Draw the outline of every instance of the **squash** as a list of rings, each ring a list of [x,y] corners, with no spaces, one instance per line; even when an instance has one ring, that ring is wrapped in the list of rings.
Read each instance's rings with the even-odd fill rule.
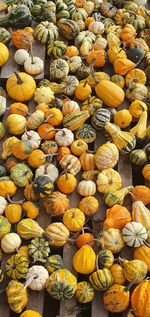
[[[34,182],[34,186],[33,187],[35,191],[40,198],[44,198],[48,196],[52,192],[54,188],[53,181],[48,175],[44,174],[40,176],[38,176],[36,177]],[[44,169],[45,171],[45,168]]]
[[[141,141],[144,140],[145,136],[146,138],[147,121],[147,111],[143,111],[141,114],[138,122],[130,131],[137,139],[137,141]]]
[[[105,129],[110,135],[113,141],[113,142],[118,148],[121,153],[122,154],[126,154],[132,151],[135,147],[136,143],[136,139],[134,135],[130,132],[131,133],[123,131],[122,131],[115,126],[114,124],[110,123],[106,123],[105,125]]]
[[[85,281],[83,281],[78,283],[77,284],[77,288],[75,293],[75,297],[77,301],[83,304],[90,302],[91,302],[94,297],[94,290],[92,286],[91,286],[89,282]]]
[[[38,88],[37,88],[34,95],[34,99],[38,104],[43,103],[49,103],[53,100],[51,99],[54,99],[54,94],[50,87],[46,87],[42,86]]]
[[[24,192],[24,196],[26,200],[35,201],[38,199],[36,194],[33,188],[33,184],[29,184],[25,186]]]
[[[17,64],[20,65],[24,65],[25,61],[29,58],[29,53],[24,49],[19,49],[15,52],[14,57],[14,59]]]
[[[39,265],[32,265],[34,266],[30,267],[26,275],[26,288],[27,286],[31,289],[35,291],[40,291],[44,289],[46,285],[46,282],[49,276],[48,272],[43,266]]]
[[[150,189],[147,187],[142,185],[139,185],[135,186],[132,190],[132,196],[131,196],[133,201],[141,201],[145,204],[143,205],[146,205],[150,203]]]
[[[105,204],[109,206],[110,207],[114,206],[116,204],[124,205],[123,204],[125,196],[129,194],[131,192],[132,188],[132,186],[128,186],[123,188],[122,188],[113,192],[109,192],[105,194],[104,198]]]
[[[133,101],[130,105],[129,110],[131,114],[135,119],[136,117],[136,120],[140,118],[140,114],[141,115],[143,111],[147,111],[147,106],[143,101],[139,100],[137,100]]]
[[[147,312],[149,315],[149,302],[150,304],[149,298],[150,282],[149,280],[145,280],[137,286],[136,287],[133,291],[131,297],[131,307],[135,316],[141,316],[146,317]]]
[[[33,78],[29,75],[23,72],[17,73],[15,72],[14,74],[9,77],[6,83],[6,89],[9,96],[11,98],[20,102],[22,102],[30,100],[33,96],[36,89],[36,84]]]
[[[17,228],[17,232],[22,239],[27,240],[38,237],[42,237],[44,231],[38,224],[35,220],[28,218],[24,219],[23,219],[18,223]]]
[[[58,254],[56,254],[49,256],[46,260],[46,261],[44,265],[46,269],[47,269],[50,274],[59,269],[62,269],[63,267],[63,261],[62,257]]]
[[[91,233],[85,232],[87,233],[83,233],[78,236],[76,240],[76,244],[78,248],[82,248],[81,247],[88,244],[89,245],[92,247],[94,246],[94,237]],[[83,230],[84,232],[84,229]]]
[[[51,223],[46,229],[45,232],[47,238],[48,238],[50,246],[61,246],[65,245],[68,241],[69,235],[70,233],[68,229],[63,223],[59,222],[53,222],[55,223]]]
[[[125,51],[121,48],[120,48],[119,44],[117,47],[116,45],[111,47],[110,47],[107,52],[109,61],[111,64],[115,64],[114,63],[118,58],[121,59],[127,58],[127,55]]]
[[[20,204],[18,203],[19,204],[15,203],[10,203],[9,205],[8,203],[5,209],[5,215],[10,223],[13,224],[19,222],[21,220],[22,212],[22,208]]]
[[[22,311],[26,306],[28,302],[28,294],[27,289],[23,286],[25,285],[17,281],[13,280],[11,280],[8,284],[7,288],[6,286],[6,291],[8,303],[11,310],[18,314],[22,312]]]
[[[145,240],[147,240],[148,234],[145,227],[140,223],[136,222],[133,221],[125,225],[125,226],[122,231],[122,237],[124,241],[128,246],[132,247],[132,246],[136,248],[144,244]]]
[[[146,208],[146,207],[142,201],[136,201],[132,203],[132,219],[133,221],[141,223],[147,230],[150,228],[150,212],[148,208]]]
[[[89,84],[85,83],[87,82],[83,83],[81,83],[83,82],[79,83],[75,89],[75,94],[76,98],[82,101],[84,101],[91,95],[92,91],[92,90]]]
[[[97,167],[99,170],[103,170],[109,168],[113,168],[117,163],[119,159],[119,153],[117,148],[115,144],[111,143],[106,143],[102,145],[97,149],[95,156],[95,163]]]
[[[12,152],[12,154],[17,158],[21,160],[23,160],[27,158],[32,151],[33,150],[30,141],[24,140],[22,140],[14,144],[13,148],[12,149],[13,154]]]
[[[131,70],[136,67],[136,64],[129,60],[130,59],[125,58],[121,59],[123,58],[119,58],[117,59],[116,59],[114,63],[114,67],[115,73],[120,74],[118,75],[123,75],[123,76]]]
[[[146,164],[142,170],[142,175],[144,176],[145,180],[150,181],[150,164]]]
[[[49,246],[49,242],[44,239],[46,238],[34,238],[34,240],[33,238],[28,246],[28,252],[29,256],[31,256],[34,261],[35,262],[41,259],[45,259],[49,256],[50,250]]]
[[[42,142],[41,148],[44,153],[45,154],[49,154],[53,155],[53,154],[55,155],[58,151],[58,146],[56,142],[55,141],[47,140],[46,141],[45,140],[43,144]]]
[[[125,84],[125,81],[123,76],[116,74],[111,77],[111,81],[117,85],[121,88],[124,88]]]
[[[55,80],[59,79],[63,79],[64,78],[68,75],[69,71],[69,67],[67,62],[64,60],[60,58],[59,58],[55,60],[50,64],[50,77]]]
[[[1,41],[0,44],[0,67],[4,65],[8,60],[9,56],[9,51],[5,44],[4,45]]]
[[[129,82],[128,87],[127,91],[126,89],[126,95],[127,99],[129,99],[131,101],[137,100],[136,99],[145,101],[147,99],[148,95],[148,90],[146,86],[142,84],[136,83],[136,80],[134,78]]]
[[[25,117],[19,114],[10,114],[6,119],[5,123],[6,127],[7,128],[9,133],[12,135],[20,135],[24,132],[26,124],[26,120]]]
[[[87,143],[91,143],[95,141],[96,137],[96,132],[94,128],[89,124],[84,124],[79,128],[78,128],[75,134],[76,138],[76,139],[85,141]]]
[[[40,110],[36,110],[36,111],[32,113],[32,115],[28,117],[27,122],[27,128],[29,129],[33,129],[25,134],[27,135],[29,140],[31,139],[31,137],[32,135],[35,139],[36,135],[34,134],[33,134],[32,130],[34,130],[38,128],[44,121],[45,117],[45,113],[44,112]],[[37,140],[38,145],[40,140],[40,136],[38,136],[37,139]],[[34,143],[35,145],[35,142]],[[37,146],[36,147],[37,149]]]
[[[11,40],[11,36],[9,32],[9,31],[2,27],[0,27],[0,42],[6,45],[8,45],[9,44]]]
[[[79,204],[79,209],[87,216],[91,216],[96,214],[99,208],[99,203],[98,199],[93,196],[87,196],[83,198],[82,198]]]
[[[102,108],[102,104],[103,104],[102,100],[101,100],[95,96],[92,96],[90,97],[82,103],[82,108],[80,109],[89,111],[90,115],[93,115],[95,111],[99,109],[100,108]],[[89,79],[91,78],[89,77],[88,77]],[[96,73],[95,74],[96,76]],[[91,83],[90,84],[91,86]]]
[[[70,46],[68,46],[66,50],[65,55],[70,58],[76,56],[80,55],[79,54],[79,52],[77,48],[78,47],[76,47],[72,45]]]
[[[99,82],[95,88],[96,93],[99,98],[103,100],[103,101],[108,107],[115,108],[119,106],[123,101],[125,96],[124,93],[124,91],[122,89],[112,82],[109,82],[109,85],[107,80],[103,80]]]
[[[112,313],[118,313],[122,312],[128,307],[129,303],[130,295],[129,290],[130,284],[127,286],[126,287],[121,285],[115,284],[114,284],[104,292],[103,299],[104,306],[106,310]]]
[[[13,196],[16,192],[17,190],[17,186],[16,188],[15,182],[10,179],[0,179],[0,196],[7,197],[9,194],[9,196]]]
[[[81,164],[82,169],[86,171],[93,170],[95,169],[95,162],[94,155],[90,153],[85,153],[81,154],[81,155],[79,159]]]
[[[6,263],[5,270],[6,274],[11,278],[14,280],[22,279],[25,278],[26,275],[28,271],[29,267],[29,263],[27,257],[20,254],[16,254],[14,255],[13,255],[9,258],[8,259]]]
[[[144,150],[140,149],[136,149],[138,150],[133,150],[130,154],[130,159],[131,163],[137,166],[141,166],[145,164],[146,162],[147,164],[147,156]]]
[[[103,109],[99,109],[93,113],[92,120],[92,124],[96,130],[102,130],[107,122],[110,122],[111,114],[109,110],[105,109],[101,108]]]
[[[57,270],[51,274],[46,283],[46,288],[49,294],[49,295],[58,300],[62,300],[69,299],[73,296],[76,290],[77,286],[77,281],[75,276],[67,269],[59,269]]]
[[[113,278],[113,284],[117,284],[122,285],[125,283],[126,279],[125,279],[123,267],[121,265],[114,263],[116,264],[114,264],[109,268]]]
[[[65,174],[64,174],[58,178],[57,182],[57,186],[59,191],[65,194],[69,194],[73,192],[75,189],[77,184],[77,180],[74,175],[70,174],[71,173],[67,173]]]
[[[97,256],[98,262],[98,266],[101,268],[109,268],[113,265],[114,261],[114,257],[112,252],[111,251],[106,249],[107,250],[100,250]]]
[[[38,178],[40,176],[48,176],[51,180],[54,183],[58,177],[59,173],[57,167],[55,165],[48,163],[46,163],[42,165],[37,168],[35,173],[35,177]]]
[[[89,274],[93,272],[95,268],[96,255],[91,246],[87,245],[84,245],[76,252],[73,258],[73,266],[76,272],[80,273],[81,274]]]
[[[121,40],[127,45],[129,45],[131,41],[135,38],[136,34],[136,30],[132,24],[125,24],[125,25],[122,29],[120,35]]]
[[[25,117],[27,117],[29,112],[28,113],[28,108],[25,104],[18,102],[14,102],[16,103],[12,103],[9,108],[9,114],[19,114]]]
[[[64,155],[60,161],[61,162],[59,162],[62,169],[65,170],[70,173],[74,175],[74,176],[78,174],[79,173],[81,169],[81,165],[79,159],[75,156],[71,154],[67,154],[69,155]]]
[[[75,232],[80,231],[84,225],[85,220],[85,216],[83,212],[80,209],[76,208],[71,208],[71,209],[66,210],[63,216],[63,222],[65,226],[70,230],[68,231]]]
[[[19,30],[18,28],[18,30],[13,32],[12,35],[12,42],[17,49],[22,49],[29,50],[31,46],[32,45],[34,40],[32,35],[24,30]]]
[[[101,291],[105,290],[111,286],[113,282],[113,280],[109,269],[105,268],[101,269],[99,269],[95,272],[90,275],[89,280],[92,286],[95,290]]]
[[[33,56],[32,54],[32,56],[25,60],[24,64],[24,68],[26,72],[27,73],[31,75],[37,75],[43,72],[44,66],[43,60],[40,58],[36,56]]]
[[[133,68],[135,69],[129,71],[126,75],[125,77],[125,81],[127,86],[129,85],[131,80],[135,78],[136,78],[136,81],[137,83],[145,85],[146,83],[147,78],[146,77],[145,72],[140,69],[136,68]],[[141,104],[142,106],[142,103]]]
[[[69,209],[69,200],[66,195],[61,193],[58,191],[54,192],[52,192],[52,194],[47,197],[43,202],[44,207],[47,213],[56,216],[60,216],[64,214],[67,209]]]
[[[51,54],[55,57],[53,58],[58,58],[62,57],[65,53],[67,48],[67,46],[63,41],[55,40],[57,41],[53,41],[49,42],[47,48],[47,52],[48,56],[51,56]]]
[[[62,108],[62,111],[63,115],[68,115],[66,114],[72,113],[78,111],[80,111],[80,107],[79,107],[78,103],[72,100],[69,100],[65,102]]]
[[[66,146],[61,146],[58,148],[57,157],[57,161],[60,161],[63,157],[64,156],[68,154],[72,154],[71,153],[70,149]]]
[[[150,271],[150,263],[149,259],[150,253],[150,248],[148,246],[144,245],[143,245],[139,247],[135,249],[134,248],[133,258],[136,259],[144,261],[144,262],[147,266],[149,271]]]
[[[127,281],[128,280],[130,282],[134,280],[134,284],[138,284],[144,280],[147,274],[148,268],[146,263],[143,262],[145,261],[135,259],[130,261],[122,259],[121,260],[121,264],[123,267],[124,271],[124,275]]]
[[[116,204],[112,207],[113,208],[107,209],[106,214],[106,218],[103,224],[104,224],[104,227],[109,228],[123,229],[123,228],[127,223],[131,222],[131,217],[130,213],[127,208]]]
[[[68,40],[76,38],[80,31],[80,29],[76,21],[71,20],[63,18],[64,19],[59,20],[58,24],[58,28],[59,30],[65,38],[69,39]]]
[[[54,41],[58,39],[58,29],[54,24],[53,22],[43,21],[37,25],[34,31],[35,36],[40,43],[45,44],[49,42],[50,41]]]
[[[8,173],[9,171],[10,173],[11,168],[15,166],[18,162],[18,160],[14,157],[13,156],[8,158],[7,158],[5,162],[5,167]]]
[[[13,167],[11,168],[10,175],[11,178],[17,186],[22,187],[24,187],[32,180],[33,174],[31,170],[26,164],[22,163],[19,163],[17,164]]]
[[[34,310],[35,311],[31,310],[26,310],[22,313],[21,313],[20,317],[42,317],[42,315],[38,312]]]
[[[92,65],[96,68],[103,67],[105,63],[105,51],[102,49],[98,49],[100,50],[91,50],[87,56],[86,61],[87,59],[88,64],[94,64]],[[95,23],[94,21],[93,23]]]
[[[1,196],[0,197],[0,214],[1,216],[4,212],[6,208],[8,203],[7,202],[5,198]]]
[[[110,250],[111,252],[115,254],[115,253],[119,253],[123,248],[125,244],[124,243],[121,232],[119,229],[109,228],[107,229],[105,229],[100,236],[99,241],[101,248],[105,250],[106,249]]]
[[[34,219],[35,219],[39,216],[40,210],[40,209],[37,203],[35,202],[29,201],[25,201],[22,205],[23,213],[25,213],[27,218]]]
[[[111,168],[108,168],[99,173],[97,179],[96,183],[97,183],[99,193],[104,193],[104,194],[109,192],[114,191],[121,188],[122,186],[122,180],[120,174],[118,172]]]
[[[88,181],[82,180],[84,181],[80,181],[78,185],[78,189],[77,187],[78,193],[82,196],[90,196],[95,195],[96,191],[96,186],[94,182],[90,180]]]
[[[57,132],[55,135],[55,140],[59,146],[63,146],[63,147],[65,146],[66,147],[71,145],[74,140],[74,135],[70,129],[63,128],[62,130]]]
[[[124,109],[123,110],[117,111],[114,116],[114,123],[118,125],[121,128],[125,128],[129,126],[132,120],[132,116],[130,112],[128,111],[130,110]]]
[[[9,233],[4,236],[1,241],[1,247],[3,251],[7,254],[14,252],[19,248],[21,244],[21,240],[18,234],[17,234],[13,232],[11,233]]]
[[[88,146],[86,142],[82,140],[78,140],[74,141],[71,145],[71,150],[72,154],[73,154],[78,157],[82,154],[86,152],[88,150]]]

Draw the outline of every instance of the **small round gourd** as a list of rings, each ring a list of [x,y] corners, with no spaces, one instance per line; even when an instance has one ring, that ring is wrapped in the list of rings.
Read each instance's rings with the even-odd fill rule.
[[[13,252],[20,247],[21,243],[21,239],[20,239],[19,235],[13,232],[11,233],[9,233],[5,235],[1,241],[1,247],[4,252],[8,254]]]
[[[28,284],[29,288],[30,288],[35,291],[40,291],[44,289],[46,285],[46,282],[49,276],[48,272],[43,266],[37,265],[33,265],[28,271],[26,277],[26,284]]]
[[[113,283],[116,284],[122,285],[124,284],[126,280],[124,275],[124,271],[122,266],[116,263],[115,263],[110,267],[110,271],[112,275],[113,279]]]
[[[134,222],[133,220],[133,222],[126,224],[122,231],[122,236],[124,241],[128,246],[137,248],[138,247],[144,244],[144,241],[147,240],[148,234],[146,228],[140,223]]]
[[[29,53],[24,49],[19,49],[15,52],[14,57],[14,59],[17,64],[20,65],[24,65],[25,61],[29,58]]]
[[[119,253],[123,248],[125,244],[124,245],[124,241],[122,237],[121,231],[119,229],[109,228],[103,231],[99,239],[100,244],[102,249],[107,249],[111,251],[111,252],[115,254],[115,253]]]
[[[132,120],[132,116],[130,112],[128,111],[130,110],[124,109],[122,110],[121,110],[115,113],[114,118],[114,123],[118,125],[121,128],[125,128],[129,126]]]
[[[99,269],[95,272],[90,275],[89,280],[91,284],[95,290],[101,291],[105,290],[111,286],[113,282],[112,276],[110,270],[106,268],[102,268],[104,269]]]
[[[77,283],[77,290],[76,288],[75,296],[77,300],[78,301],[83,304],[90,302],[91,302],[94,296],[94,289],[89,282],[85,281],[84,281]]]
[[[0,197],[0,215],[2,215],[3,214],[8,203],[7,202],[5,198],[1,196]]]
[[[85,217],[83,212],[80,209],[76,208],[72,208],[70,209],[69,209],[64,213],[63,218],[63,222],[68,229],[73,232],[79,231],[81,230],[83,226],[85,221]]]
[[[6,273],[11,279],[16,280],[22,279],[25,278],[29,268],[29,263],[27,257],[20,254],[14,254],[7,260],[5,268]]]
[[[99,250],[98,257],[98,266],[101,268],[109,268],[113,265],[114,259],[113,253],[109,250],[101,250],[100,252]]]
[[[134,284],[138,284],[142,282],[146,276],[147,274],[148,269],[147,265],[144,261],[136,259],[130,261],[122,259],[121,260],[124,271],[124,275],[127,281],[131,282],[132,281],[135,279]]]
[[[83,198],[82,198],[79,204],[79,207],[82,212],[83,210],[83,213],[87,216],[91,216],[95,214],[96,214],[96,211],[97,213],[99,207],[99,203],[98,199],[97,199],[93,196],[87,196]]]
[[[96,186],[94,182],[90,180],[88,181],[82,180],[84,181],[79,182],[78,187],[78,193],[82,196],[90,196],[95,195],[96,191]]]
[[[83,274],[89,274],[93,272],[95,268],[96,263],[96,257],[95,253],[92,248],[92,247],[88,245],[84,245],[76,252],[73,258],[73,266],[76,272]]]
[[[4,65],[7,61],[9,57],[9,53],[8,49],[5,44],[4,44],[0,42],[0,67]]]

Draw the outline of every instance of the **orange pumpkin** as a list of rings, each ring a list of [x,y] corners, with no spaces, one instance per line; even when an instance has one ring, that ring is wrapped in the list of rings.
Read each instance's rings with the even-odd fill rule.
[[[129,45],[131,41],[135,38],[136,35],[136,31],[134,27],[132,27],[134,26],[130,24],[126,24],[122,29],[120,35],[120,37],[125,44],[128,45]]]
[[[12,41],[16,48],[21,49],[23,49],[28,50],[32,44],[34,40],[32,35],[29,33],[23,30],[18,30],[12,33]]]
[[[11,104],[9,108],[9,113],[12,114],[19,114],[25,117],[27,117],[29,110],[28,112],[28,108],[25,104],[18,102]]]
[[[130,59],[124,58],[118,58],[114,63],[114,67],[115,73],[119,74],[120,75],[124,75],[136,67],[136,64],[129,60]]]
[[[45,110],[46,117],[46,121],[53,126],[57,126],[61,124],[63,120],[63,115],[61,111],[57,108],[53,108]]]
[[[118,86],[114,83],[106,80],[103,80],[99,82],[95,88],[96,93],[99,98],[109,107],[114,108],[118,107],[123,102],[125,95],[123,89]]]
[[[131,296],[131,307],[133,311],[133,314],[137,317],[149,317],[150,313],[150,282],[149,280],[145,280],[142,282],[137,286],[134,289]]]
[[[143,205],[146,205],[150,203],[150,189],[147,187],[142,185],[139,185],[135,186],[132,190],[132,196],[131,196],[133,201],[141,201],[145,204]]]
[[[106,214],[106,218],[103,224],[104,224],[104,227],[108,228],[123,229],[123,228],[127,223],[131,222],[131,217],[130,213],[127,208],[116,204],[112,208],[108,209],[107,208]]]
[[[76,87],[75,92],[75,94],[76,98],[82,101],[84,101],[91,95],[92,91],[92,90],[89,84],[86,83],[86,80],[85,83],[80,82],[82,83],[78,83],[80,84]]]
[[[88,27],[88,26],[90,23],[95,21],[94,18],[89,16],[89,18],[88,16],[85,20],[85,25],[87,29]]]
[[[5,162],[5,167],[8,172],[12,169],[11,168],[15,166],[18,162],[16,158],[12,156],[12,157],[7,158],[7,160]]]
[[[36,149],[38,150],[33,150],[31,154],[29,154],[28,159],[28,163],[31,167],[36,168],[37,168],[42,165],[46,162],[46,158],[43,151]]]
[[[37,131],[41,138],[45,140],[50,140],[54,138],[56,132],[54,128],[51,124],[47,123],[44,123],[40,125]]]
[[[64,214],[67,209],[69,209],[69,200],[66,195],[61,193],[57,191],[56,192],[52,192],[45,200],[44,198],[43,204],[47,214],[50,214],[56,216],[60,216]]]
[[[92,248],[94,245],[94,238],[93,234],[89,233],[83,233],[79,235],[76,240],[76,244],[78,248],[80,248],[85,245],[87,244],[91,246]]]
[[[95,197],[91,196],[87,196],[87,197],[82,198],[79,204],[79,209],[84,212],[85,215],[88,216],[93,216],[98,210],[99,206],[99,202]]]
[[[37,197],[34,191],[33,186],[32,184],[28,184],[28,186],[27,184],[24,190],[24,196],[26,200],[31,201],[36,201],[37,199]]]
[[[78,139],[80,140],[75,140],[71,145],[71,150],[72,154],[73,154],[78,157],[82,154],[86,152],[88,150],[88,146],[86,142],[82,140]]]
[[[32,151],[33,150],[31,142],[27,140],[22,140],[18,142],[17,142],[13,145],[12,152],[15,157],[21,160],[23,160],[27,158],[28,158],[29,155]]]
[[[148,246],[144,245],[143,245],[139,247],[134,249],[133,258],[136,259],[144,261],[147,264],[149,272],[150,272],[150,248]]]
[[[132,120],[132,116],[129,111],[130,110],[124,109],[123,110],[117,111],[114,115],[114,123],[118,125],[121,128],[125,128],[129,126]]]
[[[40,209],[37,203],[35,202],[29,201],[27,201],[23,203],[22,206],[23,210],[26,214],[26,217],[32,219],[36,219],[39,215]]]
[[[82,169],[85,171],[94,170],[95,168],[95,158],[94,154],[88,153],[85,153],[81,154],[81,155],[79,159],[81,164]]]
[[[71,152],[69,148],[64,146],[60,147],[59,147],[58,151],[57,160],[60,161],[63,157],[64,156],[70,154],[71,154]]]
[[[93,64],[93,66],[97,68],[98,67],[103,67],[105,63],[105,52],[102,48],[101,50],[94,50],[90,51],[88,55],[87,56],[86,61],[87,59],[88,64]]]
[[[65,174],[60,176],[57,181],[57,186],[59,191],[65,194],[69,194],[73,192],[75,189],[77,184],[77,180],[74,175],[70,174],[71,173],[67,173]]]
[[[66,50],[65,55],[70,58],[76,56],[80,55],[79,54],[79,49],[78,51],[77,47],[73,46],[68,46]]]
[[[36,106],[36,110],[40,110],[44,112],[45,114],[45,111],[49,109],[49,106],[45,103],[41,103]]]

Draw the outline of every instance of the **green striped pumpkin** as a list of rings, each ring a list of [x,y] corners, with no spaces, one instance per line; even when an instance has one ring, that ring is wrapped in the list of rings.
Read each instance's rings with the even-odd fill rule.
[[[64,37],[70,40],[73,39],[79,34],[80,30],[79,26],[78,26],[77,22],[74,21],[69,19],[63,19],[59,20],[58,24],[58,28],[60,32],[61,32]]]
[[[71,15],[71,19],[75,21],[81,20],[85,21],[85,20],[88,16],[87,12],[82,8],[78,8],[77,10],[76,8],[76,12],[75,10]]]
[[[130,160],[132,164],[139,166],[141,166],[147,163],[147,156],[144,150],[140,149],[135,149],[137,150],[133,150],[130,154]]]
[[[25,5],[30,9],[31,9],[33,5],[33,1],[31,0],[15,0],[15,4],[21,4]]]
[[[69,72],[69,68],[68,63],[64,60],[60,58],[55,60],[50,64],[50,78],[55,79],[61,79],[65,78],[68,74]]]
[[[73,0],[64,0],[64,2],[67,6],[68,10],[70,14],[75,11],[76,11],[75,1]]]
[[[7,218],[1,215],[0,216],[0,240],[2,240],[2,239],[6,234],[10,232],[11,228],[11,224],[9,222]]]
[[[11,36],[9,32],[4,28],[0,27],[0,42],[1,42],[6,45],[10,43],[11,39]]]
[[[44,266],[45,266],[45,267],[48,271],[50,274],[59,269],[62,269],[63,267],[63,260],[61,256],[57,254],[53,254],[55,255],[52,255],[48,257],[46,262]]]
[[[90,283],[86,281],[82,281],[77,284],[77,287],[76,291],[75,296],[78,301],[83,304],[90,302],[91,302],[94,296],[94,292],[95,293],[93,288],[90,284]]]
[[[100,130],[102,130],[107,122],[110,122],[111,116],[111,114],[109,110],[107,109],[101,108],[103,109],[99,109],[95,112],[94,113],[92,117],[92,125],[93,125],[95,129]]]
[[[114,257],[112,252],[109,250],[107,250],[103,249],[105,250],[100,250],[98,254],[98,264],[100,268],[110,268],[114,261]]]
[[[60,0],[56,0],[55,2],[57,13],[64,10],[67,10],[67,6],[65,2],[64,4],[64,1]]]
[[[7,261],[5,267],[5,271],[6,273],[11,279],[16,280],[25,278],[29,268],[29,264],[28,259],[27,257],[20,254],[13,254]]]
[[[69,270],[65,269],[59,269],[52,273],[46,283],[46,288],[49,294],[49,295],[58,300],[63,300],[72,298],[76,290],[77,286],[77,282],[76,278]]]
[[[31,25],[32,21],[32,17],[29,9],[27,6],[22,4],[18,4],[15,8],[12,8],[12,9],[9,13],[4,16],[1,16],[0,19],[0,27],[8,27],[8,26],[17,28],[21,27],[22,28]]]
[[[80,139],[86,142],[87,143],[91,143],[95,141],[96,137],[96,132],[94,128],[89,124],[85,124],[83,125],[77,130],[75,135],[76,137],[76,139]]]
[[[52,41],[48,44],[47,49],[47,54],[50,56],[52,53],[55,58],[59,58],[63,56],[67,48],[67,45],[62,41],[58,41],[59,40],[55,41]]]
[[[99,270],[98,270],[90,275],[89,280],[91,284],[95,290],[101,291],[105,290],[112,285],[113,281],[113,280],[110,270],[106,268],[103,269]]]
[[[42,22],[36,26],[35,31],[35,36],[40,43],[45,44],[51,41],[53,41],[57,40],[59,35],[58,30],[58,29],[52,22],[44,21]]]
[[[61,19],[66,18],[64,19],[69,19],[70,18],[70,14],[68,10],[63,10],[59,12],[56,16],[57,21],[59,21]]]
[[[90,115],[93,115],[95,111],[101,108],[102,108],[103,101],[95,96],[92,96],[90,97],[83,102],[81,110],[85,110],[89,111]]]
[[[65,116],[63,122],[63,126],[66,128],[71,130],[72,131],[76,130],[81,127],[84,123],[90,116],[88,111],[78,111],[74,113],[70,113]]]

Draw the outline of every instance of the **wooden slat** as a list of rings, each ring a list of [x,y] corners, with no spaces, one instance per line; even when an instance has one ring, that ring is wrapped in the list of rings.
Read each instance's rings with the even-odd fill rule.
[[[44,45],[37,41],[35,41],[33,45],[33,52],[34,56],[36,56],[40,58],[44,61],[44,68],[45,66],[45,53],[46,49],[45,45]],[[39,74],[36,76],[33,77],[36,79],[44,79],[44,69],[43,72]]]
[[[14,46],[11,44],[9,47],[9,58],[6,64],[4,65],[3,66],[1,70],[1,79],[5,79],[9,78],[10,75],[14,73],[14,71],[20,70],[19,69],[19,65],[16,64],[14,60],[14,54],[16,50]]]

